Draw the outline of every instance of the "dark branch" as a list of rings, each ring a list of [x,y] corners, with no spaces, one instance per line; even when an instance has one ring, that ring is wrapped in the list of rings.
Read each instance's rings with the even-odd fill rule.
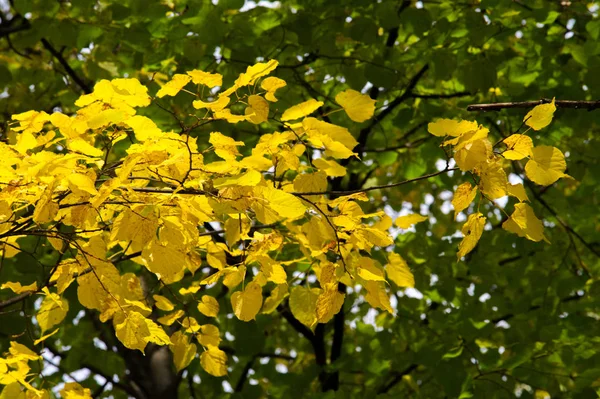
[[[497,111],[502,109],[515,108],[531,108],[541,104],[551,103],[552,99],[545,98],[536,101],[516,102],[488,103],[480,104],[472,104],[467,107],[467,111]],[[555,104],[557,108],[586,109],[590,111],[600,108],[600,101],[559,100],[555,100]]]
[[[395,374],[391,381],[381,387],[377,392],[379,394],[384,394],[386,393],[402,380],[403,376],[410,374],[411,372],[415,370],[418,366],[417,364],[411,364],[404,370],[400,372],[395,373]]]
[[[61,53],[52,46],[49,41],[42,37],[41,41],[43,45],[57,60],[63,67],[68,75],[74,80],[84,93],[88,94],[92,92],[91,88],[89,86],[71,67]]]

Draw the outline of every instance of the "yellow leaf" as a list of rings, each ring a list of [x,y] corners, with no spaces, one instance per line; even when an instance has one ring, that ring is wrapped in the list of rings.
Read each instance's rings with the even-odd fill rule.
[[[24,345],[11,340],[10,344],[9,353],[16,358],[20,360],[24,360],[29,361],[43,358]]]
[[[95,187],[94,182],[88,175],[78,173],[74,173],[67,176],[67,179],[69,187],[73,192],[80,195],[84,195],[86,193],[94,195],[99,194]]]
[[[105,154],[103,151],[93,146],[82,139],[78,138],[79,139],[70,140],[66,143],[69,150],[74,152],[83,154],[87,156],[94,157],[101,157]]]
[[[340,177],[346,175],[346,168],[338,163],[334,160],[326,160],[322,158],[318,158],[313,160],[313,165],[320,170],[324,171],[329,177]]]
[[[401,216],[396,219],[395,224],[399,227],[403,229],[407,229],[414,225],[423,221],[428,220],[428,217],[417,214],[411,214],[409,215]]]
[[[190,342],[189,337],[184,333],[180,331],[177,331],[170,336],[171,343],[169,347],[173,354],[173,361],[178,372],[182,370],[188,366],[194,358],[197,352],[197,348],[196,344]]]
[[[508,231],[516,234],[521,237],[525,237],[530,240],[537,242],[543,240],[548,242],[543,233],[544,228],[542,222],[536,217],[532,208],[527,204],[523,203],[515,204],[515,209],[510,218],[503,223],[502,227]]]
[[[293,106],[289,108],[285,111],[281,117],[281,121],[286,121],[299,119],[311,114],[313,112],[322,106],[324,103],[320,101],[313,99],[304,102]]]
[[[210,134],[209,143],[214,146],[216,155],[226,160],[235,160],[236,156],[241,155],[236,147],[246,145],[241,141],[236,141],[230,137],[224,135],[218,132],[211,132]]]
[[[402,287],[414,287],[415,283],[414,277],[408,266],[406,262],[399,254],[395,253],[390,253],[388,257],[388,263],[386,267],[386,271],[388,278],[392,280],[397,286]]]
[[[269,104],[263,97],[256,95],[250,95],[248,98],[248,104],[249,106],[245,109],[245,113],[248,117],[249,121],[254,124],[259,124],[267,121],[269,112]]]
[[[218,347],[221,341],[219,330],[217,327],[211,324],[202,325],[199,330],[201,332],[195,336],[203,346],[213,346]]]
[[[434,122],[428,124],[428,129],[429,133],[439,137],[447,136],[458,137],[464,134],[478,129],[478,123],[475,121],[469,121],[461,120],[459,121],[447,119],[441,119]]]
[[[492,146],[488,139],[477,140],[468,144],[456,152],[454,156],[456,163],[462,171],[470,171],[487,161],[488,157],[492,152]]]
[[[296,286],[291,289],[289,301],[290,310],[295,318],[310,329],[317,321],[316,307],[319,296],[321,290],[316,288],[311,288],[300,286]]]
[[[540,146],[532,148],[531,152],[531,157],[525,167],[525,171],[528,178],[532,181],[540,185],[547,186],[552,184],[562,177],[570,177],[563,172],[566,170],[566,162],[563,153],[557,148],[550,146]]]
[[[180,90],[192,80],[192,77],[186,75],[180,74],[175,74],[172,79],[168,82],[157,92],[156,96],[160,98],[167,96],[174,96],[178,94]]]
[[[394,312],[390,302],[389,296],[387,295],[385,287],[385,283],[381,281],[365,281],[364,287],[367,292],[365,299],[371,306],[385,310],[391,314],[395,313]]]
[[[553,98],[552,102],[548,104],[542,104],[535,107],[525,115],[524,119],[525,123],[536,131],[541,129],[545,127],[551,123],[554,113],[556,109],[555,103],[555,99]]]
[[[250,170],[240,175],[234,176],[215,179],[213,181],[213,187],[218,188],[226,187],[231,186],[238,186],[253,187],[257,185],[261,182],[262,178],[262,174],[255,170]]]
[[[307,117],[302,122],[302,126],[308,135],[310,139],[315,141],[315,144],[319,146],[324,145],[327,149],[327,140],[324,138],[328,138],[334,142],[340,143],[349,150],[354,149],[358,143],[352,134],[346,128],[333,124],[322,121],[312,117]],[[320,140],[323,144],[319,143]]]
[[[18,139],[16,144],[13,148],[23,155],[26,155],[28,150],[34,149],[39,146],[38,142],[34,136],[31,132],[24,132],[18,135]]]
[[[261,83],[261,88],[267,91],[265,95],[265,99],[272,102],[276,102],[278,101],[275,95],[276,90],[286,86],[286,82],[283,80],[276,77],[266,77]]]
[[[235,82],[236,87],[242,87],[248,85],[253,85],[256,81],[258,79],[271,73],[278,65],[278,60],[270,60],[265,63],[258,63],[252,66],[247,67],[246,72],[241,74]]]
[[[459,260],[474,249],[478,242],[483,232],[484,227],[486,219],[481,213],[478,213],[469,215],[467,221],[463,226],[461,230],[463,235],[463,239],[459,245],[459,250],[457,255]]]
[[[327,191],[327,176],[325,172],[316,172],[318,173],[305,174],[301,174],[297,175],[293,182],[294,191],[299,193],[318,192],[323,192]],[[319,196],[315,195],[306,195],[305,198],[312,201],[318,201]]]
[[[254,320],[256,315],[260,310],[263,301],[262,292],[262,287],[255,282],[249,282],[243,291],[238,291],[232,294],[231,301],[234,313],[240,320],[245,321]]]
[[[34,341],[34,345],[38,345],[40,343],[44,341],[48,338],[52,336],[58,332],[59,330],[58,328],[52,332],[45,335],[44,335],[38,339]]]
[[[522,183],[517,183],[519,184],[510,184],[507,186],[507,190],[508,194],[519,199],[520,202],[529,201],[529,199]]]
[[[280,284],[275,287],[271,292],[268,298],[264,302],[263,307],[260,313],[268,314],[273,312],[277,307],[288,295],[288,287],[287,283],[285,284]]]
[[[357,274],[362,278],[369,281],[385,281],[384,271],[381,267],[377,261],[377,265],[374,260],[366,257],[362,257],[359,265],[357,269]]]
[[[167,345],[171,343],[169,336],[165,333],[163,329],[151,320],[145,317],[140,313],[134,311],[130,311],[126,314],[120,313],[114,317],[113,322],[117,337],[126,348],[133,349],[137,349],[143,352],[146,346],[150,341],[159,345]]]
[[[162,132],[152,120],[144,116],[136,115],[123,122],[134,130],[135,137],[138,141],[143,142],[150,139],[158,138],[162,133]]]
[[[22,286],[20,282],[8,282],[1,285],[0,289],[5,289],[7,288],[13,291],[14,293],[19,294],[26,292],[35,291],[33,292],[37,291],[37,282],[24,286]]]
[[[185,271],[185,266],[188,261],[186,256],[185,249],[178,248],[173,245],[163,243],[156,239],[152,239],[149,244],[143,248],[140,258],[147,269],[156,274],[159,279],[167,284],[176,282],[182,279]]]
[[[200,302],[197,307],[199,312],[208,317],[217,317],[219,310],[219,304],[217,300],[213,297],[208,295],[203,295]]]
[[[344,302],[345,294],[339,292],[337,288],[337,284],[332,284],[332,286],[322,291],[317,300],[316,309],[317,320],[321,323],[326,323],[330,321],[336,313],[337,314],[341,310]]]
[[[173,323],[185,315],[185,312],[182,310],[178,310],[174,312],[159,318],[157,320],[160,324],[168,326],[172,325]]]
[[[90,389],[82,387],[81,385],[75,382],[70,382],[65,384],[63,389],[60,390],[60,394],[63,399],[92,399],[92,393]]]
[[[42,332],[47,331],[56,325],[62,322],[66,315],[69,309],[69,305],[67,300],[54,293],[50,293],[45,287],[43,292],[46,292],[46,296],[43,301],[36,315],[36,319]]]
[[[477,187],[472,187],[469,182],[466,182],[457,187],[452,202],[455,212],[455,219],[458,214],[469,206],[474,199],[477,193]]]
[[[230,98],[226,96],[219,96],[215,101],[209,102],[204,102],[200,100],[196,100],[191,103],[195,109],[201,109],[206,108],[214,112],[218,111],[222,111],[230,102]]]
[[[171,301],[167,298],[163,296],[159,295],[153,295],[153,299],[155,300],[155,304],[157,308],[162,310],[165,311],[172,311],[175,307]]]
[[[49,222],[53,220],[56,216],[58,212],[59,208],[58,203],[52,200],[52,187],[48,187],[44,192],[36,204],[33,215],[33,219],[36,223],[41,224]]]
[[[253,204],[253,207],[259,208],[264,207],[270,208],[283,218],[296,219],[305,215],[306,208],[300,200],[296,196],[268,186],[258,186],[254,188],[254,193],[263,199],[260,204]]]
[[[209,374],[218,377],[225,376],[227,373],[227,354],[218,348],[213,346],[209,346],[206,351],[201,354],[200,358],[200,362],[203,369]]]
[[[222,86],[222,75],[217,73],[210,73],[199,70],[193,70],[191,71],[187,71],[187,74],[191,77],[193,84],[199,84],[208,86],[209,88],[213,88],[217,86]]]
[[[481,191],[488,199],[493,200],[507,195],[508,180],[505,172],[500,162],[490,163],[484,164],[479,172],[480,177],[479,188]]]
[[[230,109],[223,109],[221,110],[214,110],[213,118],[216,119],[223,119],[230,123],[235,124],[239,122],[245,121],[249,120],[250,117],[247,115],[240,115],[232,114]]]
[[[514,134],[503,140],[507,147],[507,150],[502,153],[503,157],[510,160],[520,160],[530,155],[530,151],[533,146],[532,138],[523,134]]]
[[[351,89],[336,94],[335,101],[342,106],[344,110],[350,118],[352,120],[356,122],[363,122],[371,118],[374,114],[376,101],[372,99],[367,95]]]

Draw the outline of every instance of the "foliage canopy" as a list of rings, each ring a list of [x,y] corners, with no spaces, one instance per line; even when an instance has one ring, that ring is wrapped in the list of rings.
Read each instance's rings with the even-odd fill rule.
[[[596,294],[600,252],[598,206],[598,101],[591,94],[600,89],[599,3],[491,0],[455,2],[435,1],[323,1],[270,2],[165,0],[69,1],[15,0],[1,3],[0,104],[2,129],[0,177],[0,398],[113,398],[240,397],[486,397],[593,397],[600,383]]]

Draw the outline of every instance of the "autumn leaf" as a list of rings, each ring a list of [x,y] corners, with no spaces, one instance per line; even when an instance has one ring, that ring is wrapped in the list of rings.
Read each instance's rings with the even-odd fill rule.
[[[263,301],[262,292],[262,287],[254,282],[252,282],[247,285],[243,291],[238,291],[232,294],[231,299],[231,304],[235,314],[238,319],[245,321],[253,320],[262,306]]]
[[[351,89],[336,94],[335,100],[344,110],[351,120],[358,122],[363,122],[371,118],[374,114],[376,101],[372,99],[367,95]]]
[[[554,113],[556,109],[554,97],[551,103],[538,105],[531,110],[526,115],[523,120],[527,126],[529,126],[535,130],[539,130],[547,126],[551,123]]]
[[[407,229],[414,225],[423,221],[428,220],[428,218],[429,217],[416,214],[408,214],[410,215],[401,216],[396,219],[395,224],[399,227],[403,229]]]
[[[553,184],[562,177],[570,177],[563,172],[566,170],[566,164],[563,153],[555,147],[547,146],[537,146],[532,149],[530,159],[525,166],[525,173],[530,180],[538,184],[546,186]]]
[[[487,219],[481,213],[478,213],[469,215],[467,221],[463,226],[461,230],[463,237],[462,241],[459,245],[459,249],[457,256],[459,260],[473,250],[477,244],[483,232],[484,226]]]

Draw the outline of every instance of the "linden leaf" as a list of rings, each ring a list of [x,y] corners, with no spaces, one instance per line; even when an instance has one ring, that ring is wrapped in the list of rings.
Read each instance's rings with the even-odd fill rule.
[[[222,86],[222,75],[217,73],[210,73],[199,70],[193,70],[191,71],[187,71],[187,74],[191,77],[193,84],[199,84],[208,86],[209,88],[213,88],[217,86]]]
[[[14,293],[19,294],[32,291],[34,292],[37,291],[37,282],[24,286],[22,286],[20,282],[6,282],[8,283],[3,283],[0,287],[0,289],[7,289],[7,288],[13,291]]]
[[[385,281],[385,276],[384,271],[379,264],[379,263],[369,258],[363,257],[362,256],[360,265],[357,268],[357,274],[365,280],[372,281]]]
[[[92,399],[92,391],[88,388],[83,387],[79,384],[75,382],[70,382],[65,384],[63,388],[60,392],[61,398],[66,399]]]
[[[281,117],[281,121],[286,121],[299,119],[309,115],[316,110],[321,107],[324,103],[320,101],[313,99],[304,102],[293,106],[289,108],[285,111]]]
[[[171,343],[169,347],[173,354],[173,361],[178,372],[182,370],[188,366],[194,358],[197,352],[197,347],[195,343],[190,343],[189,338],[186,334],[180,331],[177,331],[170,336]]]
[[[58,328],[51,332],[42,336],[38,339],[34,341],[34,345],[38,345],[40,343],[44,341],[55,334],[60,330]]]
[[[160,88],[156,95],[159,99],[165,96],[174,96],[178,94],[181,89],[187,85],[192,79],[192,77],[187,75],[179,74],[175,74],[172,79]]]
[[[67,176],[67,179],[69,187],[74,193],[82,195],[86,193],[93,195],[99,194],[94,185],[94,180],[87,175],[82,174],[78,173],[74,173]]]
[[[238,78],[235,82],[235,86],[242,87],[248,85],[253,85],[256,81],[258,79],[271,73],[279,64],[277,60],[270,60],[265,63],[258,63],[254,65],[248,67],[245,73],[240,74]]]
[[[320,289],[300,286],[295,286],[290,293],[289,303],[290,309],[294,317],[304,325],[310,328],[317,322],[317,317],[316,310],[318,298],[320,293]]]
[[[199,312],[208,317],[216,317],[219,311],[219,304],[217,300],[213,297],[208,295],[203,295],[200,302],[197,307]]]
[[[528,178],[532,181],[540,185],[547,186],[552,184],[562,177],[570,177],[563,172],[566,170],[566,162],[563,153],[557,148],[550,146],[540,146],[532,148],[531,152],[531,156],[525,167],[525,171]]]
[[[157,308],[162,310],[165,311],[172,311],[175,307],[175,305],[167,298],[163,296],[159,295],[153,295],[153,299],[156,301],[155,304]]]
[[[406,262],[399,254],[395,253],[390,253],[388,257],[388,263],[386,267],[386,271],[388,278],[394,282],[397,286],[402,287],[415,287],[415,279]]]
[[[312,160],[313,165],[320,170],[325,172],[329,177],[338,177],[345,176],[347,172],[345,167],[341,165],[334,160],[326,160],[322,158]]]
[[[337,288],[337,284],[335,284],[322,291],[317,300],[316,307],[316,314],[318,322],[323,323],[328,323],[333,318],[335,314],[339,313],[342,308],[344,302],[345,294],[339,292]]]
[[[505,172],[500,162],[496,162],[494,163],[490,163],[484,164],[479,172],[480,177],[479,188],[486,197],[491,200],[497,199],[507,195],[508,180]]]
[[[219,329],[215,326],[211,324],[208,324],[200,326],[200,333],[196,335],[199,342],[204,346],[213,346],[218,347],[221,341]]]
[[[556,109],[555,103],[555,99],[553,98],[552,102],[547,104],[542,104],[535,107],[525,115],[524,120],[525,124],[530,127],[537,131],[547,126],[551,123],[554,113]]]
[[[126,315],[121,312],[114,317],[113,322],[117,337],[126,348],[133,349],[138,349],[143,353],[146,346],[150,341],[159,345],[167,345],[171,343],[169,336],[165,333],[163,329],[151,320],[145,317],[140,313],[133,311],[129,311]]]
[[[477,186],[473,187],[469,182],[466,182],[457,187],[453,197],[452,204],[455,210],[455,219],[458,214],[469,206],[474,199],[477,193]]]
[[[521,237],[525,237],[530,240],[537,242],[542,240],[549,242],[543,233],[544,228],[542,222],[536,217],[532,208],[527,204],[523,203],[515,204],[515,209],[510,218],[503,223],[502,227],[506,230],[516,234]]]
[[[141,142],[151,139],[156,138],[162,134],[162,132],[152,120],[144,116],[136,115],[123,122],[127,125],[133,129],[136,139]]]
[[[428,220],[428,217],[417,214],[411,214],[409,215],[401,216],[396,219],[395,224],[399,227],[403,229],[407,229],[414,225],[423,221]]]
[[[271,292],[264,302],[263,307],[260,313],[267,314],[272,313],[283,300],[289,295],[288,291],[288,287],[287,283],[285,284],[280,284],[275,287]]]
[[[509,195],[518,198],[520,202],[529,201],[529,199],[522,183],[517,183],[519,184],[509,184],[507,187],[507,191]]]
[[[297,175],[293,182],[294,190],[301,193],[318,192],[323,192],[327,191],[327,176],[325,172],[316,172],[318,173],[306,174],[301,174]],[[305,196],[308,200],[315,201],[319,199],[319,196],[315,195],[309,195]]]
[[[394,314],[394,311],[391,305],[389,297],[386,292],[385,283],[381,281],[365,281],[364,287],[367,292],[365,299],[371,306],[385,310],[391,314]]]
[[[221,111],[229,104],[230,98],[226,96],[220,96],[217,100],[210,102],[204,102],[200,100],[196,100],[191,103],[195,109],[201,109],[206,108],[214,112]]]
[[[24,345],[13,341],[10,342],[9,354],[20,360],[28,360],[26,361],[34,360],[34,361],[42,358],[42,357]]]
[[[67,146],[69,150],[74,152],[83,154],[92,157],[102,157],[105,153],[101,150],[88,143],[82,139],[75,139],[67,141]]]
[[[268,207],[274,211],[280,216],[285,218],[294,219],[300,218],[304,215],[306,208],[300,200],[296,196],[268,186],[258,186],[253,189],[255,194],[259,195],[266,202],[263,204],[255,204],[256,207]]]
[[[344,110],[351,120],[358,122],[363,122],[371,118],[374,114],[376,101],[372,99],[367,95],[351,89],[336,94],[335,101],[342,106]]]
[[[169,326],[176,322],[179,319],[185,315],[184,311],[180,309],[174,312],[159,318],[157,320],[160,324],[164,325]]]
[[[531,138],[523,134],[513,134],[502,141],[507,145],[507,150],[502,153],[503,157],[510,160],[519,160],[524,158],[530,155],[530,151],[533,146],[533,142]]]
[[[67,300],[54,293],[50,293],[47,288],[43,288],[46,295],[36,315],[36,319],[42,332],[47,331],[56,325],[62,322],[66,315],[69,309],[69,305]]]
[[[428,124],[428,131],[435,136],[441,137],[446,136],[458,137],[464,134],[478,129],[478,123],[475,121],[468,121],[462,120],[458,121],[449,119],[441,119],[434,122]]]
[[[469,215],[467,221],[463,226],[461,230],[463,235],[463,239],[459,245],[459,250],[457,256],[459,260],[474,249],[478,242],[483,232],[484,226],[487,219],[481,213],[478,213]]]
[[[248,117],[250,122],[254,124],[259,124],[267,121],[269,112],[269,104],[263,97],[256,95],[252,95],[248,97],[248,104],[249,106],[245,109],[245,113]]]
[[[212,346],[208,346],[206,351],[201,354],[200,358],[200,362],[203,369],[209,374],[218,377],[225,376],[227,373],[227,356],[225,352],[216,347]]]
[[[263,300],[262,293],[262,287],[255,282],[252,282],[247,285],[243,291],[238,291],[232,294],[231,299],[231,303],[235,314],[240,320],[245,321],[254,320],[262,305]]]
[[[267,91],[265,95],[265,99],[272,102],[276,102],[279,100],[275,97],[275,93],[277,89],[281,88],[286,86],[286,82],[280,78],[274,77],[266,77],[261,83],[261,88]]]
[[[488,160],[488,156],[492,153],[492,144],[486,139],[482,140],[477,140],[468,144],[456,152],[454,156],[457,166],[463,171],[471,171]]]

